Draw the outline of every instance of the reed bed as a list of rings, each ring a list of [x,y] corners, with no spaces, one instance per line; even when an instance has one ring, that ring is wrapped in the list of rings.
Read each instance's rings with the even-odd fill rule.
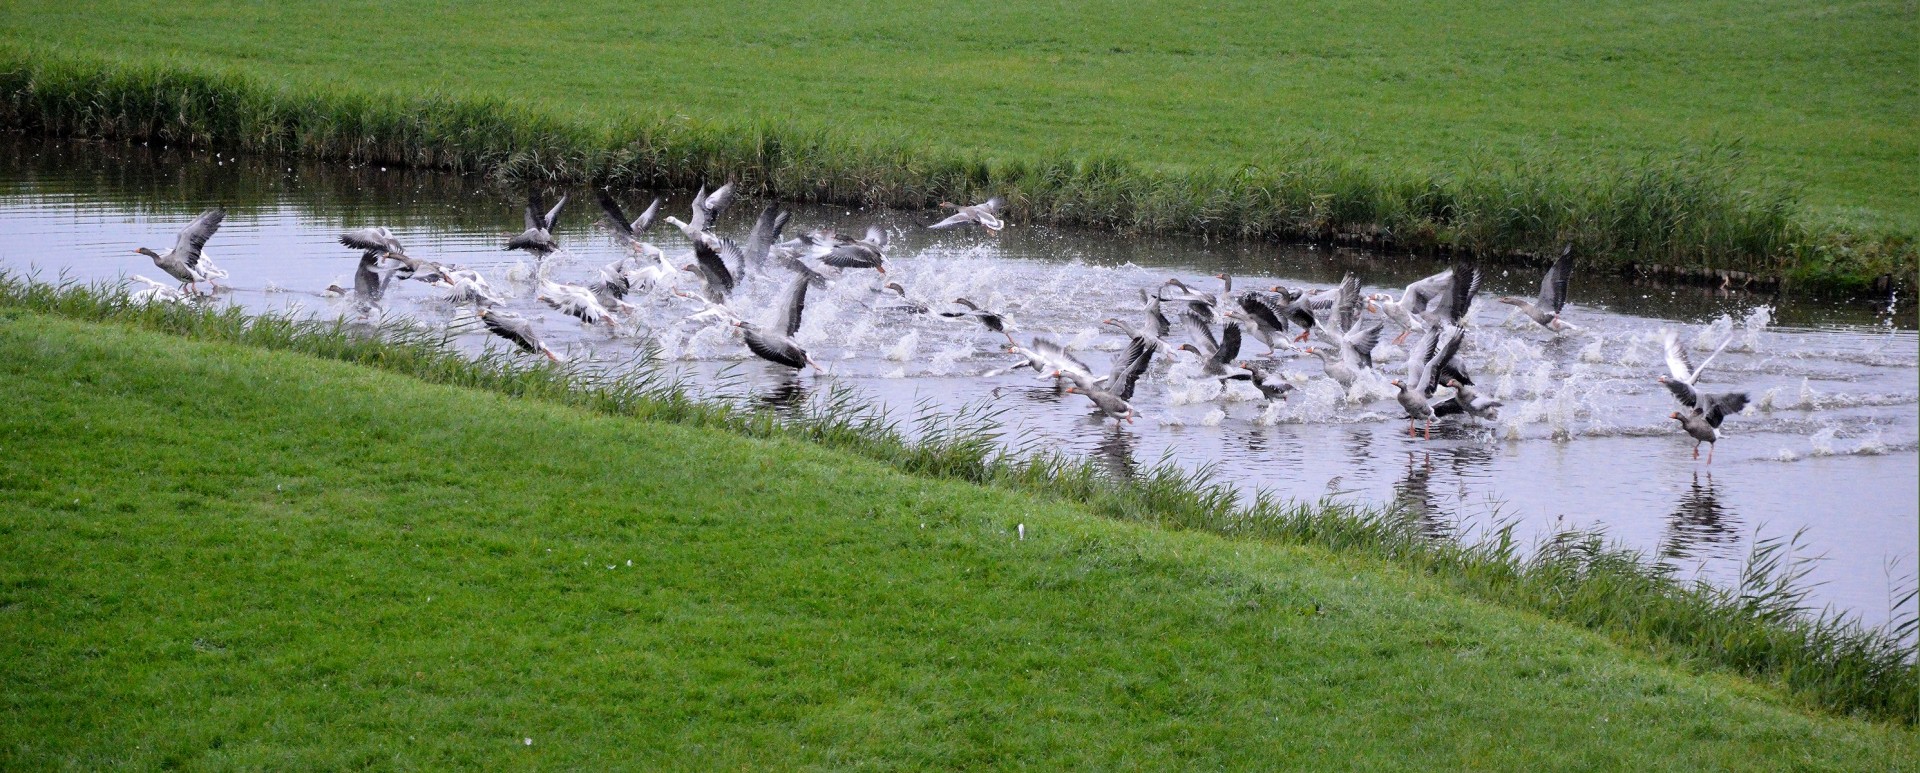
[[[1911,726],[1920,720],[1920,674],[1910,612],[1883,629],[1864,626],[1853,616],[1807,608],[1803,584],[1806,562],[1794,554],[1797,537],[1762,540],[1755,545],[1738,588],[1688,581],[1593,532],[1564,532],[1527,549],[1515,541],[1510,523],[1474,539],[1434,535],[1411,512],[1367,508],[1339,501],[1297,502],[1241,494],[1205,470],[1184,470],[1165,461],[1131,478],[1115,478],[1094,463],[1007,442],[989,405],[944,415],[922,408],[905,424],[846,388],[832,388],[806,401],[775,407],[753,400],[733,381],[701,389],[670,376],[646,354],[612,369],[538,363],[497,350],[472,358],[449,347],[447,333],[396,322],[377,326],[188,304],[136,304],[116,287],[0,273],[0,317],[25,312],[126,325],[192,338],[263,347],[365,365],[431,382],[559,403],[606,415],[685,424],[756,437],[795,437],[876,460],[908,473],[1003,487],[1078,504],[1113,519],[1323,548],[1382,560],[1438,579],[1464,592],[1587,627],[1693,668],[1721,668],[1783,688],[1819,710]]]
[[[767,121],[733,124],[640,113],[620,121],[567,120],[502,100],[433,94],[401,96],[322,86],[291,88],[248,77],[161,66],[91,61],[0,49],[0,123],[34,134],[229,148],[245,152],[484,173],[500,183],[582,182],[651,189],[684,189],[731,178],[745,194],[805,202],[924,209],[941,202],[1003,196],[1013,220],[1136,233],[1178,233],[1212,238],[1322,241],[1400,250],[1454,252],[1527,260],[1572,242],[1595,269],[1624,270],[1650,265],[1731,270],[1787,279],[1797,291],[1849,291],[1911,281],[1920,250],[1906,234],[1861,232],[1809,219],[1796,191],[1782,185],[1754,185],[1738,142],[1699,147],[1623,163],[1543,154],[1506,159],[1453,173],[1391,172],[1330,160],[1300,148],[1259,166],[1164,167],[1102,155],[1014,158],[925,149],[894,137]]]

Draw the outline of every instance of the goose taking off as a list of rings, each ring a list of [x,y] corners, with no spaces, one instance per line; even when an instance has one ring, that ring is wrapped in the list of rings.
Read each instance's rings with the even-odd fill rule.
[[[1436,415],[1435,404],[1453,400],[1452,394],[1436,402],[1433,397],[1446,369],[1459,349],[1464,333],[1460,328],[1449,325],[1443,328],[1431,329],[1407,360],[1407,379],[1396,379],[1390,383],[1399,388],[1397,399],[1411,420],[1408,435],[1412,437],[1417,424],[1425,420],[1425,439],[1431,440],[1431,424]]]
[[[1095,379],[1092,374],[1091,367],[1072,353],[1070,349],[1044,337],[1035,337],[1028,348],[1012,344],[1007,345],[1006,351],[1023,357],[1026,365],[1038,374],[1037,378],[1054,380],[1057,389],[1064,390],[1066,385],[1065,374],[1078,374],[1085,377],[1092,383],[1106,381],[1105,377]]]
[[[914,315],[927,314],[930,309],[926,304],[914,300],[909,297],[905,288],[897,282],[888,282],[879,291],[884,295],[890,295],[898,301],[891,305],[875,307],[879,310],[900,311]]]
[[[1003,334],[1011,345],[1015,343],[1007,329],[1005,317],[999,313],[985,309],[966,297],[955,298],[954,303],[963,307],[967,311],[953,312],[939,312],[940,316],[948,318],[972,318],[978,321],[991,332]]]
[[[1230,377],[1230,379],[1250,381],[1260,392],[1266,401],[1285,400],[1288,393],[1294,390],[1295,386],[1278,373],[1269,371],[1257,362],[1246,361],[1238,364],[1248,373]]]
[[[1696,368],[1692,366],[1683,347],[1672,330],[1662,332],[1663,347],[1671,376],[1663,376],[1658,379],[1688,411],[1671,413],[1670,418],[1679,420],[1683,429],[1696,440],[1693,457],[1698,458],[1698,445],[1702,442],[1709,444],[1708,465],[1712,460],[1712,451],[1720,436],[1719,429],[1726,416],[1743,411],[1750,400],[1746,392],[1707,393],[1697,390],[1695,385],[1707,367],[1732,341],[1731,336]]]
[[[956,209],[956,213],[937,223],[928,227],[933,230],[943,230],[977,223],[991,233],[997,233],[1005,226],[997,214],[1004,205],[1003,198],[993,197],[984,202],[969,206],[958,206],[948,202],[941,202],[940,207]]]
[[[693,199],[690,221],[684,222],[672,216],[665,217],[665,221],[679,228],[694,243],[707,242],[717,253],[720,249],[717,239],[710,229],[719,216],[731,202],[733,186],[730,182],[708,194],[703,186]]]
[[[695,263],[684,266],[681,270],[699,275],[703,279],[705,296],[712,303],[719,304],[725,302],[727,296],[736,286],[736,276],[728,266],[723,254],[738,257],[738,249],[731,240],[702,231],[706,239],[695,239],[693,243]]]
[[[763,208],[747,239],[741,265],[742,272],[760,269],[767,261],[774,245],[779,242],[780,233],[790,219],[791,213],[771,205]]]
[[[842,237],[834,237],[838,243],[821,258],[822,262],[834,267],[852,269],[873,268],[882,274],[886,273],[884,252],[888,245],[889,238],[885,231],[876,226],[869,226],[863,239],[853,240]]]
[[[1115,420],[1117,426],[1122,420],[1131,424],[1137,414],[1128,401],[1132,398],[1138,380],[1149,367],[1155,348],[1147,339],[1133,335],[1125,352],[1113,361],[1109,374],[1098,380],[1080,371],[1054,371],[1056,377],[1065,376],[1071,383],[1061,391],[1068,393],[1084,394],[1106,416]]]
[[[1368,297],[1372,309],[1403,327],[1402,332],[1391,342],[1396,346],[1401,344],[1409,333],[1426,330],[1424,316],[1429,305],[1442,293],[1448,291],[1454,271],[1449,269],[1416,281],[1407,286],[1398,300],[1387,294],[1375,294]]]
[[[341,245],[354,249],[366,251],[374,251],[388,257],[401,257],[406,255],[405,250],[391,230],[383,226],[371,226],[344,233],[337,238]]]
[[[651,227],[662,201],[659,197],[655,197],[649,206],[636,218],[629,221],[616,200],[603,187],[595,190],[596,198],[605,216],[604,221],[616,236],[625,242],[636,247],[645,244],[639,237]]]
[[[526,230],[508,241],[503,250],[524,250],[534,255],[538,261],[559,249],[552,232],[557,223],[557,216],[569,197],[563,194],[552,208],[541,214],[545,201],[537,189],[529,192],[529,201],[524,212]]]
[[[746,345],[752,353],[761,358],[780,365],[798,369],[812,366],[816,371],[823,370],[793,338],[800,329],[807,291],[810,284],[808,277],[801,275],[791,279],[783,294],[783,302],[771,328],[763,328],[745,320],[732,323],[742,329]]]
[[[383,269],[380,265],[382,254],[379,250],[367,249],[363,253],[356,267],[354,278],[354,293],[360,304],[361,312],[366,312],[382,300],[393,275],[392,269]]]
[[[1230,320],[1223,326],[1217,346],[1210,339],[1200,340],[1200,344],[1207,347],[1204,351],[1192,343],[1182,344],[1178,349],[1191,352],[1201,357],[1201,373],[1206,376],[1225,379],[1238,374],[1233,364],[1238,357],[1242,341],[1242,332],[1237,322]]]
[[[563,362],[562,358],[545,345],[534,332],[532,325],[528,320],[512,313],[499,311],[491,308],[483,308],[479,313],[479,317],[489,332],[512,343],[525,352],[543,354],[553,362]]]
[[[541,279],[538,299],[557,311],[576,318],[584,325],[604,324],[610,328],[616,326],[617,320],[614,313],[601,304],[594,292],[587,287]]]
[[[1534,303],[1511,295],[1497,299],[1501,303],[1515,306],[1535,322],[1555,332],[1561,332],[1576,328],[1560,319],[1560,313],[1567,300],[1568,285],[1573,266],[1574,256],[1572,244],[1567,244],[1560,255],[1544,276],[1538,298]]]
[[[181,282],[180,290],[198,292],[197,284],[203,281],[216,288],[214,280],[227,277],[227,273],[214,265],[204,252],[205,244],[218,230],[226,214],[223,207],[215,207],[204,211],[178,233],[175,246],[166,253],[158,253],[146,247],[139,247],[135,252],[150,257],[158,268]]]

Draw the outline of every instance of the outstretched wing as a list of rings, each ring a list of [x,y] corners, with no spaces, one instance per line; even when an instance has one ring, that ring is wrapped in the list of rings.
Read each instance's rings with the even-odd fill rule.
[[[1709,424],[1717,429],[1721,424],[1726,416],[1734,414],[1744,410],[1749,401],[1747,393],[1725,393],[1705,396],[1702,401],[1705,406],[1702,412]]]
[[[784,331],[784,335],[790,338],[796,335],[801,325],[806,299],[807,290],[810,284],[809,278],[804,274],[795,277],[789,284],[784,294],[784,300],[775,324],[775,328]]]
[[[1230,320],[1223,327],[1218,348],[1212,353],[1211,361],[1223,365],[1229,364],[1238,358],[1242,340],[1242,332],[1239,324]]]
[[[178,233],[173,256],[191,267],[196,267],[200,259],[202,250],[207,242],[220,226],[226,214],[223,207],[215,207],[204,211]]]
[[[731,291],[735,283],[734,277],[718,251],[704,239],[695,239],[693,243],[695,258],[702,270],[714,281],[718,283],[721,291]]]
[[[1561,254],[1543,279],[1539,299],[1538,307],[1558,314],[1567,302],[1567,291],[1574,260],[1572,246],[1570,244],[1563,248]]]
[[[596,199],[606,216],[605,220],[616,233],[628,237],[635,236],[635,230],[615,199],[605,189],[595,188]]]
[[[1334,308],[1334,329],[1343,335],[1352,329],[1359,319],[1364,303],[1360,293],[1360,284],[1357,276],[1351,272],[1347,272],[1337,290]]]
[[[1131,399],[1138,379],[1147,370],[1153,356],[1155,347],[1142,337],[1132,337],[1123,357],[1115,361],[1106,386],[1108,391],[1123,399]]]
[[[568,200],[568,196],[564,193],[553,207],[547,211],[541,221],[542,227],[550,231],[556,227],[558,215],[562,208]]]
[[[960,212],[946,218],[939,222],[929,226],[929,229],[938,230],[948,229],[968,224],[973,222],[973,217],[968,212]]]
[[[1662,382],[1678,401],[1684,406],[1691,409],[1699,409],[1700,398],[1696,389],[1684,380],[1678,379],[1667,379]]]
[[[1383,328],[1383,323],[1374,323],[1348,332],[1342,339],[1348,345],[1354,353],[1358,364],[1364,368],[1371,368],[1373,363],[1371,352],[1378,344]]]

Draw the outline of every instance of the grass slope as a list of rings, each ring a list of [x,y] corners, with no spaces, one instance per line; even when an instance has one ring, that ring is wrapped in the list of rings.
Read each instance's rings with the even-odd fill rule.
[[[1910,768],[1916,752],[1911,732],[1794,712],[1771,693],[1735,679],[1688,676],[1622,652],[1596,636],[1461,597],[1394,569],[1322,552],[1125,525],[1007,491],[915,478],[811,445],[596,416],[542,402],[435,386],[346,364],[4,310],[0,319],[0,565],[0,758],[5,767],[159,765],[311,767],[539,764],[553,767],[813,765],[1277,766],[1346,761],[1357,767]]]
[[[744,124],[764,120],[830,127],[856,137],[905,137],[912,143],[1039,159],[1060,151],[1113,156],[1164,165],[1261,163],[1296,147],[1374,167],[1456,170],[1475,163],[1541,152],[1624,164],[1689,145],[1742,140],[1759,175],[1804,186],[1810,204],[1865,222],[1920,232],[1920,79],[1912,3],[1893,0],[1814,6],[1780,0],[1636,1],[1601,6],[1564,0],[1477,4],[1343,0],[1331,3],[1173,2],[850,4],[811,2],[770,8],[751,2],[652,4],[591,0],[563,3],[444,3],[427,0],[297,4],[130,0],[83,3],[17,0],[0,21],[0,41],[140,61],[160,59],[269,75],[280,80],[416,93],[422,89],[503,97],[583,119],[610,119],[641,111]]]

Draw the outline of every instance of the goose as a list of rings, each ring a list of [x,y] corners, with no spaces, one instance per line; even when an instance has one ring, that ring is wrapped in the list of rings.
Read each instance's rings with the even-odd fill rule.
[[[884,251],[888,245],[889,238],[886,232],[876,226],[867,228],[865,238],[857,240],[849,240],[842,237],[835,237],[840,242],[821,258],[822,262],[834,267],[855,269],[872,268],[883,274],[886,273]]]
[[[393,276],[393,269],[381,269],[381,251],[369,249],[363,252],[354,274],[354,294],[359,301],[361,310],[365,312],[381,301]]]
[[[1698,447],[1702,443],[1709,444],[1709,452],[1706,463],[1711,464],[1714,450],[1721,436],[1720,427],[1726,416],[1744,409],[1749,401],[1746,392],[1714,395],[1703,395],[1694,409],[1686,412],[1671,412],[1669,417],[1679,421],[1682,429],[1696,441],[1693,451],[1693,459],[1699,459]]]
[[[128,302],[138,304],[146,304],[156,302],[177,302],[187,298],[182,292],[150,278],[138,274],[130,275],[127,279],[143,283],[145,287],[128,295]]]
[[[1076,372],[1069,372],[1064,375],[1072,382],[1064,388],[1064,392],[1084,395],[1107,417],[1115,420],[1117,426],[1122,422],[1133,423],[1137,414],[1127,399],[1102,389],[1085,376]]]
[[[1441,293],[1448,289],[1453,272],[1451,268],[1408,284],[1397,301],[1387,293],[1369,295],[1370,309],[1382,314],[1403,328],[1392,344],[1399,346],[1410,333],[1427,329],[1422,316],[1430,303]]]
[[[743,270],[757,270],[768,261],[773,246],[779,242],[780,233],[790,219],[791,213],[772,205],[763,208],[746,241],[742,263]]]
[[[1238,365],[1248,372],[1243,375],[1237,375],[1229,378],[1248,381],[1260,391],[1264,399],[1270,402],[1274,400],[1285,400],[1288,394],[1295,389],[1294,385],[1277,372],[1268,370],[1257,362],[1243,361]]]
[[[879,310],[896,311],[903,311],[908,314],[918,315],[929,313],[929,308],[926,304],[910,299],[904,287],[897,282],[888,282],[879,291],[884,295],[890,295],[899,301],[893,305],[878,307]]]
[[[145,247],[137,248],[134,252],[148,256],[158,268],[181,282],[180,290],[198,292],[197,284],[204,281],[216,289],[215,279],[228,277],[227,273],[214,265],[204,252],[205,243],[217,232],[226,214],[223,207],[214,207],[204,211],[178,233],[175,246],[164,254]]]
[[[1478,292],[1482,276],[1476,264],[1462,260],[1446,273],[1446,279],[1420,311],[1419,316],[1431,335],[1434,329],[1446,326],[1459,326],[1470,310],[1474,298]]]
[[[1158,300],[1163,303],[1168,302],[1183,303],[1210,323],[1217,315],[1218,296],[1192,288],[1177,278],[1170,278],[1161,287],[1157,293]],[[1172,292],[1168,292],[1168,287],[1177,288]]]
[[[618,203],[605,188],[595,188],[596,198],[604,213],[604,221],[612,232],[623,241],[631,246],[650,246],[639,237],[651,227],[663,199],[655,197],[647,208],[636,218],[629,221]]]
[[[503,304],[504,300],[499,297],[484,276],[471,269],[456,267],[445,267],[445,275],[452,288],[446,298],[448,302],[456,304],[470,304],[485,307]]]
[[[597,279],[587,286],[597,302],[608,310],[618,310],[623,314],[636,308],[624,299],[645,281],[644,269],[627,257],[601,267]]]
[[[1706,368],[1734,340],[1731,335],[1696,368],[1692,364],[1683,346],[1679,343],[1677,333],[1670,329],[1661,331],[1662,344],[1666,362],[1672,380],[1690,387],[1696,384]],[[1670,377],[1662,376],[1659,380],[1663,383],[1667,383]]]
[[[1463,413],[1481,419],[1493,421],[1498,420],[1498,409],[1504,404],[1500,400],[1487,396],[1481,395],[1470,381],[1463,381],[1461,376],[1446,378],[1445,385],[1456,391],[1450,402],[1435,407],[1436,416]]]
[[[997,233],[1005,226],[997,214],[1004,205],[1003,198],[993,197],[984,202],[968,206],[957,206],[949,202],[941,202],[939,207],[956,209],[954,214],[935,224],[928,226],[930,230],[943,230],[977,223],[991,233]]]
[[[1015,343],[1006,326],[1006,319],[1002,314],[985,309],[966,297],[959,297],[952,302],[963,307],[967,311],[950,312],[946,311],[938,312],[940,316],[948,318],[972,318],[978,321],[989,331],[1006,336],[1010,345]]]
[[[1560,314],[1567,300],[1568,285],[1573,266],[1574,256],[1572,245],[1568,244],[1563,249],[1559,257],[1545,274],[1537,300],[1533,303],[1519,297],[1507,296],[1499,298],[1498,302],[1514,306],[1538,324],[1558,333],[1577,328],[1562,320]]]
[[[811,366],[817,371],[823,370],[793,338],[798,332],[801,324],[807,290],[811,283],[806,276],[796,276],[787,286],[783,293],[783,302],[771,328],[764,328],[743,320],[732,323],[742,329],[747,348],[758,357],[783,366],[799,369]]]
[[[1408,433],[1410,437],[1414,435],[1415,425],[1425,420],[1425,439],[1431,440],[1431,424],[1436,415],[1434,404],[1453,401],[1454,394],[1435,401],[1434,394],[1441,379],[1443,370],[1458,351],[1464,334],[1460,328],[1449,325],[1444,328],[1436,328],[1429,331],[1407,361],[1407,379],[1395,379],[1391,383],[1398,388],[1397,399],[1411,420]]]
[[[1290,349],[1294,346],[1285,335],[1288,323],[1285,315],[1287,304],[1285,297],[1271,291],[1252,290],[1240,294],[1235,300],[1241,310],[1254,325],[1253,336],[1269,348],[1266,356],[1272,356],[1282,344]]]
[[[1359,325],[1346,334],[1332,338],[1334,344],[1331,350],[1310,346],[1305,350],[1321,360],[1325,374],[1345,389],[1351,390],[1360,377],[1361,372],[1371,369],[1373,362],[1370,351],[1377,346],[1384,324],[1376,322],[1371,324]]]
[[[503,250],[524,250],[535,256],[536,260],[543,260],[546,256],[559,249],[552,232],[557,223],[558,214],[569,198],[564,194],[543,216],[540,211],[544,203],[538,189],[529,192],[529,200],[524,213],[526,230],[508,241]]]
[[[1317,334],[1331,345],[1338,346],[1347,334],[1354,331],[1359,322],[1365,303],[1359,292],[1359,281],[1357,275],[1349,271],[1330,294],[1325,321],[1310,328],[1309,332]]]
[[[1027,348],[1009,344],[1005,351],[1024,357],[1026,365],[1036,372],[1041,379],[1051,378],[1055,380],[1056,387],[1064,389],[1066,385],[1062,374],[1079,374],[1093,383],[1105,382],[1107,377],[1095,378],[1089,365],[1079,358],[1068,348],[1044,337],[1034,337]]]
[[[1117,425],[1121,422],[1132,423],[1137,414],[1129,403],[1138,379],[1149,367],[1154,348],[1143,339],[1136,338],[1131,341],[1125,354],[1115,359],[1110,374],[1098,379],[1080,371],[1055,371],[1055,377],[1064,376],[1070,383],[1063,388],[1062,392],[1085,395],[1106,417],[1115,419]]]
[[[564,362],[562,358],[545,345],[534,332],[531,322],[517,315],[490,308],[482,308],[478,316],[489,332],[512,343],[525,352],[542,354],[554,362]]]
[[[593,291],[583,286],[555,282],[542,278],[540,283],[541,290],[536,298],[557,311],[580,320],[583,325],[605,324],[611,329],[617,322],[615,315],[600,303]]]
[[[339,244],[353,249],[378,252],[385,256],[398,256],[403,257],[407,254],[400,242],[389,228],[382,226],[371,226],[341,234],[338,238]]]
[[[1156,350],[1170,356],[1177,350],[1160,335],[1156,335],[1152,330],[1142,329],[1118,318],[1108,318],[1103,320],[1102,324],[1116,328],[1129,338],[1143,341]]]
[[[681,270],[699,275],[704,280],[704,293],[708,300],[714,303],[724,303],[727,296],[736,286],[736,275],[729,269],[724,255],[738,256],[738,249],[731,240],[702,231],[706,239],[697,239],[693,241],[694,263],[683,266]]]
[[[1224,379],[1237,375],[1237,370],[1233,364],[1238,356],[1242,340],[1242,334],[1238,323],[1230,319],[1223,327],[1218,344],[1213,346],[1211,341],[1202,341],[1210,347],[1204,351],[1191,343],[1181,345],[1178,349],[1191,352],[1201,357],[1201,375]]]
[[[1162,305],[1162,300],[1156,295],[1142,288],[1139,292],[1143,302],[1146,315],[1147,327],[1145,331],[1156,338],[1164,339],[1171,333],[1171,323],[1165,314]]]
[[[1124,400],[1131,400],[1138,380],[1150,366],[1155,351],[1165,346],[1165,342],[1141,335],[1131,330],[1131,326],[1117,320],[1107,322],[1127,332],[1130,341],[1122,356],[1114,360],[1109,374],[1105,377],[1104,390]]]
[[[729,182],[709,194],[702,188],[694,197],[689,223],[672,216],[665,217],[665,221],[679,228],[688,239],[694,243],[697,251],[704,245],[707,250],[717,255],[725,255],[738,261],[740,257],[736,246],[712,233],[710,227],[731,201],[733,184]],[[727,289],[732,289],[731,269],[728,269]]]

